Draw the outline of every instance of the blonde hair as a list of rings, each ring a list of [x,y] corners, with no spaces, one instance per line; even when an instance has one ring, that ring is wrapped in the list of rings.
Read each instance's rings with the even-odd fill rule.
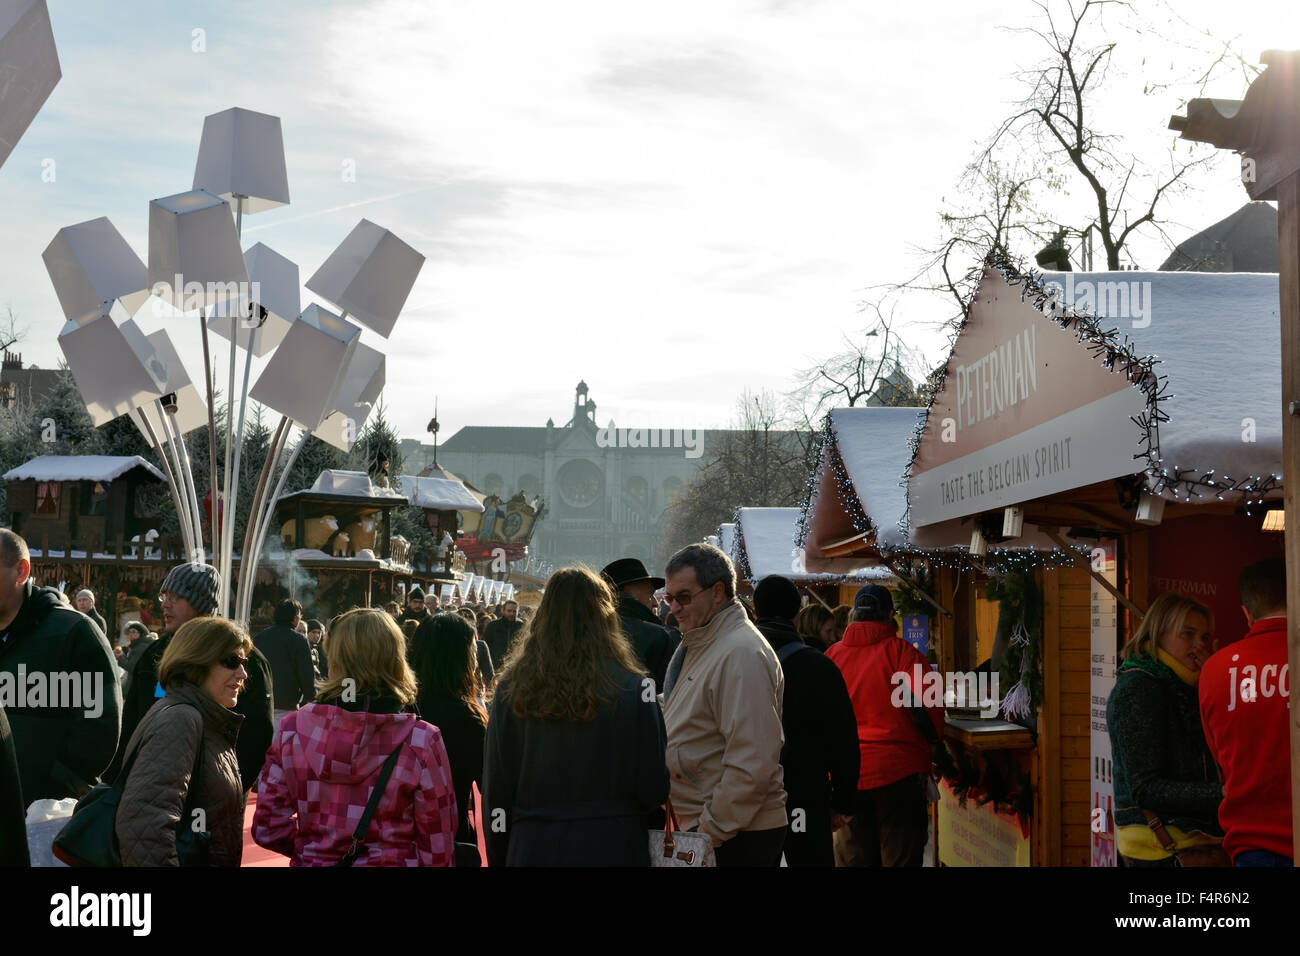
[[[165,689],[172,689],[186,683],[202,686],[213,667],[237,651],[247,658],[251,653],[253,644],[247,633],[236,624],[226,619],[211,617],[197,617],[183,624],[170,639],[162,655],[158,668],[158,680]]]
[[[327,639],[329,674],[318,695],[323,700],[344,697],[345,682],[353,682],[346,688],[357,695],[392,696],[405,706],[417,700],[417,685],[406,659],[406,639],[389,613],[378,608],[358,608],[346,612],[334,621]]]
[[[1130,660],[1143,657],[1155,659],[1159,640],[1163,635],[1180,633],[1190,613],[1200,613],[1206,618],[1211,634],[1214,627],[1213,615],[1207,606],[1192,598],[1172,593],[1163,593],[1153,601],[1136,632],[1124,646],[1120,653],[1121,660]]]

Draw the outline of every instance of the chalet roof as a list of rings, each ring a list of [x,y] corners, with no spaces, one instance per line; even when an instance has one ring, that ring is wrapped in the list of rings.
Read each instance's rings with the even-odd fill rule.
[[[747,579],[755,584],[770,575],[780,575],[796,583],[831,583],[845,581],[862,581],[887,579],[893,576],[889,569],[861,559],[808,559],[796,545],[796,534],[800,513],[799,508],[740,508],[736,515],[736,549],[739,568]]]
[[[35,458],[12,469],[2,476],[6,481],[33,480],[45,482],[92,481],[110,482],[136,468],[142,468],[159,480],[167,480],[161,471],[139,456],[101,456],[97,455],[75,456],[48,455]]]
[[[482,502],[458,479],[453,476],[449,478],[402,475],[399,480],[401,488],[411,504],[418,507],[436,510],[456,510],[482,513],[485,509]]]

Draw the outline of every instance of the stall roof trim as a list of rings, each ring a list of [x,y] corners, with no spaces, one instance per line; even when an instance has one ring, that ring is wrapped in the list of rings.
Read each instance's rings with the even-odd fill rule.
[[[3,476],[5,481],[32,480],[44,482],[89,481],[111,482],[137,467],[143,468],[159,480],[167,480],[161,471],[139,456],[65,456],[51,455],[35,458],[6,472]]]

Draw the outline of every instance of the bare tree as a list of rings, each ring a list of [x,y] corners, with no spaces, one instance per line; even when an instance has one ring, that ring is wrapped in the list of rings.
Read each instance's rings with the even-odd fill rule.
[[[17,317],[13,310],[12,305],[6,305],[5,317],[0,320],[0,351],[6,351],[23,340],[29,330],[25,327],[19,327]]]
[[[1168,198],[1187,189],[1190,172],[1217,159],[1215,151],[1193,151],[1191,159],[1180,158],[1171,147],[1162,168],[1154,168],[1126,149],[1118,136],[1103,132],[1095,107],[1099,92],[1106,83],[1117,41],[1100,38],[1105,14],[1112,6],[1117,14],[1131,12],[1131,5],[1121,0],[1035,0],[1046,26],[1014,30],[1039,40],[1048,49],[1045,57],[1036,65],[1017,74],[1029,91],[1014,113],[1000,124],[975,162],[987,166],[1006,153],[1040,157],[1048,166],[1064,168],[1085,183],[1095,203],[1095,218],[1077,228],[1076,236],[1094,230],[1104,251],[1108,270],[1118,270],[1127,245],[1137,231],[1149,226],[1173,246],[1158,212]],[[1244,62],[1225,46],[1216,65]],[[1213,68],[1197,79],[1203,87],[1214,72]]]

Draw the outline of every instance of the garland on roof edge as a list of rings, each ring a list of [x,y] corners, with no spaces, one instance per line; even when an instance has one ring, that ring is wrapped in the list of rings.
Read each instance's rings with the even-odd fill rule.
[[[1244,496],[1247,513],[1269,493],[1282,487],[1277,475],[1251,476],[1235,479],[1231,476],[1167,466],[1160,454],[1159,424],[1169,420],[1160,403],[1169,398],[1166,376],[1158,375],[1155,368],[1161,360],[1154,356],[1139,356],[1127,336],[1119,336],[1117,328],[1106,328],[1097,316],[1065,307],[1042,282],[1043,273],[1029,270],[1022,273],[1009,257],[999,251],[985,258],[986,269],[997,269],[1011,287],[1021,286],[1021,300],[1030,300],[1039,311],[1071,333],[1109,370],[1122,372],[1146,396],[1146,411],[1130,419],[1140,428],[1139,451],[1133,458],[1144,460],[1153,495],[1169,491],[1176,500],[1190,501],[1213,495],[1222,501],[1230,493]],[[911,454],[905,475],[911,474],[935,399],[946,387],[947,371],[942,384],[933,391],[909,444]],[[969,319],[970,307],[978,298],[978,288],[966,309],[955,335],[959,336]],[[908,510],[903,521],[903,531],[910,537],[910,492],[908,488]]]

